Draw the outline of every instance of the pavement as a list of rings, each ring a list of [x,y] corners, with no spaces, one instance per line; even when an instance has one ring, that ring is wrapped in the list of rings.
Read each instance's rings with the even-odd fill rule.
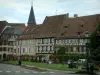
[[[32,69],[27,69],[22,67],[24,66],[19,66],[6,64],[1,64],[0,62],[0,75],[88,75],[86,74],[76,74],[72,72],[66,71],[62,71],[48,70],[44,70],[40,71]]]
[[[0,63],[0,75],[89,75],[87,74],[77,74],[73,72],[69,71],[65,71],[55,70],[42,68],[33,66],[26,65],[18,66],[14,65],[4,64]],[[100,75],[99,71],[97,74]]]
[[[22,65],[25,67],[23,68],[33,69],[39,71],[50,71],[57,72],[68,73],[68,75],[91,75],[91,74],[92,73],[87,74],[83,73],[85,74],[79,73],[76,74],[76,72],[70,71],[66,71],[58,70],[48,69],[39,67],[27,65]],[[92,75],[100,75],[100,72],[98,72],[93,74]]]

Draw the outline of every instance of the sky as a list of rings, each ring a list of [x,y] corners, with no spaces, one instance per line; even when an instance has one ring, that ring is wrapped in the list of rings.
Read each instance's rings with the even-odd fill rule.
[[[50,16],[54,15],[65,14],[69,13],[69,17],[73,17],[75,15],[73,14],[78,14],[78,16],[83,16],[87,15],[100,14],[100,0],[33,0],[33,6],[34,11],[37,24],[41,24],[44,20],[46,16]],[[5,20],[10,23],[23,23],[27,24],[28,19],[31,7],[32,1],[32,0],[0,0],[0,20]]]

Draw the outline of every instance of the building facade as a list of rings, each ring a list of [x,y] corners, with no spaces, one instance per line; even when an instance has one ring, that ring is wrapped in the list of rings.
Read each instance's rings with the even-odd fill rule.
[[[33,57],[36,56],[42,55],[48,60],[50,55],[51,55],[60,48],[59,47],[59,46],[63,46],[66,47],[66,53],[74,53],[85,54],[87,50],[86,45],[87,42],[89,42],[89,39],[87,37],[87,31],[89,37],[93,31],[94,32],[95,31],[97,26],[99,25],[100,21],[100,14],[91,15],[85,16],[80,16],[80,17],[76,14],[75,13],[73,17],[69,17],[69,13],[65,14],[50,16],[46,16],[42,24],[36,24],[35,15],[34,16],[33,6],[31,6],[31,7],[30,13],[27,25],[28,24],[24,31],[17,39],[17,51],[16,55],[20,56],[24,55],[28,55]]]
[[[10,23],[6,22],[5,26],[2,31],[1,38],[2,42],[0,46],[1,47],[1,51],[0,54],[1,52],[1,56],[0,60],[7,60],[11,58],[16,51],[16,39],[22,32],[25,26],[25,24],[21,23]]]
[[[39,31],[36,35],[35,37],[37,41],[36,44],[36,54],[39,55],[43,55],[47,57],[48,59],[49,57],[49,56],[53,54],[53,53],[59,49],[59,46],[64,46],[66,49],[66,53],[74,53],[85,54],[87,50],[86,45],[89,41],[89,38],[86,38],[90,36],[93,31],[95,31],[96,27],[99,25],[100,21],[100,16],[99,14],[86,16],[78,17],[79,16],[75,17],[71,17],[73,18],[68,17],[68,13],[67,15],[63,14],[65,15],[58,15],[47,17],[45,19],[39,30]]]

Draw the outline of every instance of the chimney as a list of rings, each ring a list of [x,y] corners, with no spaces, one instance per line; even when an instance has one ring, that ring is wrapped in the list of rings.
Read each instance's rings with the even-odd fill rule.
[[[77,16],[78,18],[78,14],[74,14],[75,19]]]
[[[69,18],[69,13],[65,14],[67,15],[67,18]]]

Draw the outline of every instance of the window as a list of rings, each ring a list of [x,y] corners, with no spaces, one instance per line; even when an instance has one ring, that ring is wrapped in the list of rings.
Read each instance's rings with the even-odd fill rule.
[[[35,28],[32,29],[32,30],[33,31]]]
[[[27,29],[26,32],[30,30],[28,29]]]
[[[50,50],[52,50],[52,46],[50,46]]]
[[[14,53],[16,53],[16,49],[14,49]]]
[[[29,53],[31,53],[30,48],[29,49]]]
[[[60,45],[61,44],[61,40],[59,40]]]
[[[80,26],[83,27],[83,25]]]
[[[40,46],[40,52],[42,50],[42,46]]]
[[[29,39],[30,43],[30,45],[32,41],[30,40]]]
[[[84,52],[84,47],[81,47],[81,52]]]
[[[66,47],[66,54],[68,51],[68,47]]]
[[[50,43],[50,39],[48,39],[48,43]]]
[[[41,46],[43,47],[43,53],[45,50],[45,46]]]
[[[68,24],[63,27],[64,28],[69,28],[67,27],[71,24]]]
[[[19,52],[19,47],[18,49],[18,54]]]
[[[71,39],[73,44],[74,42],[75,44],[75,39]]]
[[[73,47],[71,47],[70,51],[73,52]]]
[[[44,39],[41,39],[41,43],[44,44]]]
[[[69,38],[68,43],[71,43],[71,40]]]
[[[64,28],[68,28],[68,26],[64,26]]]
[[[82,47],[79,47],[80,53],[82,51]]]
[[[80,39],[80,41],[82,44],[84,40],[82,39]]]
[[[56,40],[56,44],[58,44],[58,40]]]
[[[48,46],[48,50],[50,50],[50,46]]]
[[[86,52],[86,47],[83,47],[84,52]]]
[[[46,46],[46,51],[48,51],[48,46]]]
[[[43,50],[43,45],[42,47],[42,52]]]
[[[65,44],[65,40],[63,40],[64,46]]]
[[[40,52],[40,47],[38,45],[38,52]]]
[[[72,48],[68,47],[68,52],[72,52],[69,50]]]
[[[77,51],[80,52],[79,47],[77,47]]]
[[[18,44],[19,46],[19,42],[18,40]]]
[[[50,39],[50,43],[52,43],[52,39]]]
[[[25,53],[25,48],[23,48],[23,53]]]
[[[53,44],[54,40],[52,37],[52,42]]]
[[[66,43],[68,43],[68,40],[65,40]]]

